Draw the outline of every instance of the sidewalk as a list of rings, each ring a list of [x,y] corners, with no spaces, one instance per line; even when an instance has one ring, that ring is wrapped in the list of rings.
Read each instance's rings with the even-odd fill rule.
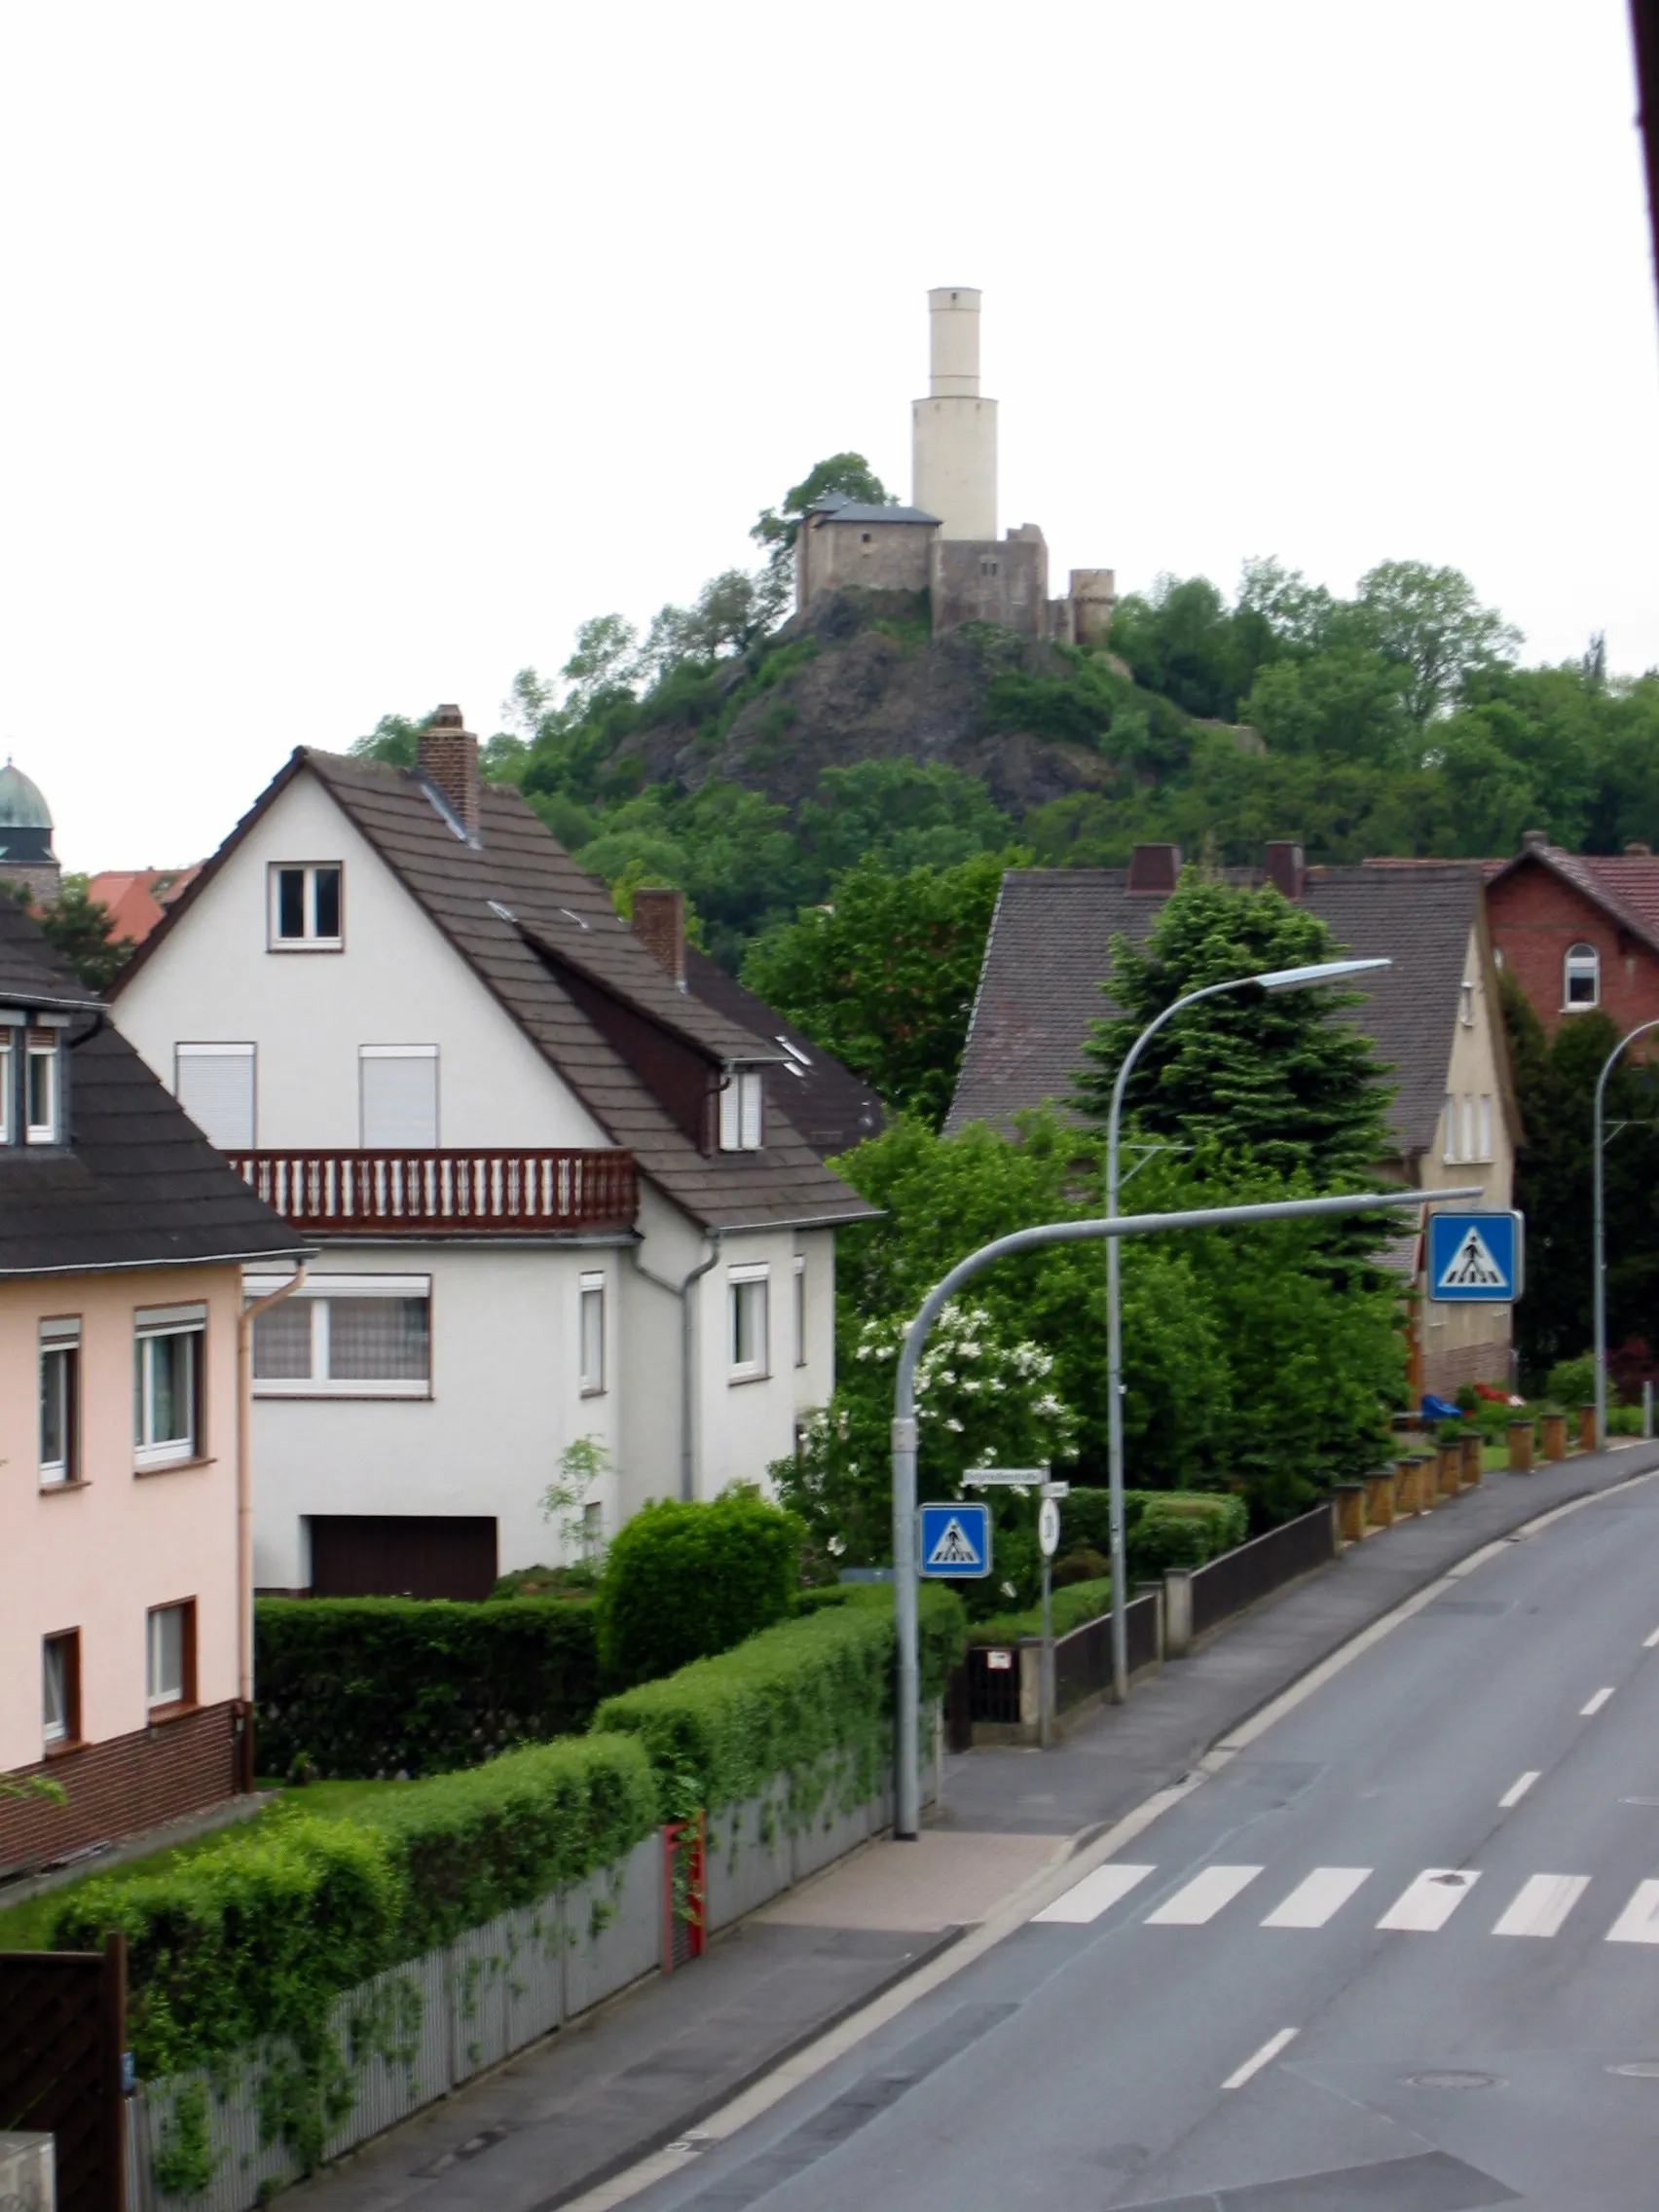
[[[701,1962],[624,1995],[588,2021],[566,2029],[290,2193],[294,2212],[369,2212],[414,2204],[429,2212],[545,2212],[687,2131],[741,2089],[942,1950],[1022,1886],[1187,1771],[1199,1755],[1342,1644],[1484,1544],[1501,1539],[1534,1516],[1659,1466],[1659,1443],[1641,1443],[1546,1467],[1529,1477],[1489,1476],[1480,1490],[1357,1545],[1138,1688],[1126,1708],[1100,1710],[1054,1751],[984,1750],[947,1759],[942,1807],[917,1843],[874,1843],[717,1938]]]

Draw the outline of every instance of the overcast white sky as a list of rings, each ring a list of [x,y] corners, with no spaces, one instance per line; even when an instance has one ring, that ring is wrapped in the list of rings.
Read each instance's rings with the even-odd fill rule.
[[[46,789],[68,866],[177,864],[212,848],[296,742],[342,748],[381,715],[456,699],[487,734],[515,669],[559,666],[580,618],[615,608],[639,619],[751,553],[746,527],[819,457],[851,446],[908,496],[908,400],[925,388],[927,286],[983,286],[985,389],[1001,401],[1003,524],[1040,522],[1055,567],[1114,566],[1122,589],[1201,570],[1231,590],[1246,554],[1272,552],[1341,591],[1382,557],[1455,563],[1527,633],[1530,657],[1565,657],[1604,627],[1616,669],[1659,663],[1659,352],[1624,0],[1051,0],[1045,8],[857,0],[812,9],[730,0],[578,7],[519,0],[287,0],[284,6],[0,0],[0,742]]]

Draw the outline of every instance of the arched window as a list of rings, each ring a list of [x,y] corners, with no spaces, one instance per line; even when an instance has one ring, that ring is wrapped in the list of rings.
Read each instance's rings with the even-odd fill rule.
[[[1564,965],[1564,1007],[1567,1011],[1595,1008],[1599,1002],[1600,954],[1594,945],[1579,941],[1568,948]]]

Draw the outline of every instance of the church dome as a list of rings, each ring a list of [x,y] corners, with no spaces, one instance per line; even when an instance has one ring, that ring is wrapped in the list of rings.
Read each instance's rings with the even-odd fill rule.
[[[55,826],[47,802],[37,784],[18,769],[9,756],[0,768],[0,829],[24,829],[50,830]]]

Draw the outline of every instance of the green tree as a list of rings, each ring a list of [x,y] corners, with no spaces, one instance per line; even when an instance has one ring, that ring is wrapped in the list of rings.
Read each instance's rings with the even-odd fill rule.
[[[31,911],[47,941],[64,958],[84,985],[96,992],[105,991],[135,949],[130,939],[114,937],[114,923],[108,907],[90,895],[90,878],[84,873],[64,873],[55,899],[34,912],[32,894],[23,886],[6,886],[17,903]]]
[[[609,1545],[596,1602],[595,1623],[601,1665],[608,1683],[619,1687],[670,1674],[694,1660],[715,1655],[789,1616],[796,1585],[803,1528],[793,1515],[763,1500],[753,1486],[733,1485],[712,1502],[669,1500],[648,1503],[625,1522]]]
[[[1522,635],[1496,611],[1481,606],[1468,579],[1455,569],[1403,560],[1381,563],[1360,579],[1356,608],[1363,630],[1379,651],[1401,668],[1404,709],[1420,730],[1453,701],[1470,676],[1514,659]]]
[[[1001,874],[1014,856],[984,854],[948,867],[915,866],[900,876],[865,864],[834,877],[829,903],[775,928],[750,949],[743,966],[743,981],[872,1085],[886,1101],[938,1126],[950,1105]]]
[[[920,762],[907,758],[876,758],[824,768],[816,793],[799,806],[795,836],[803,872],[802,897],[823,896],[832,875],[855,865],[877,865],[899,873],[916,866],[948,866],[985,852],[1000,852],[1015,842],[1014,824],[994,802],[983,783],[940,762]]]
[[[1137,1062],[1124,1104],[1143,1134],[1247,1156],[1280,1176],[1305,1170],[1324,1189],[1372,1173],[1391,1149],[1385,1116],[1390,1090],[1370,1041],[1341,1015],[1364,1003],[1360,994],[1325,986],[1269,993],[1253,987],[1231,991],[1178,1015],[1156,1037]],[[1160,911],[1144,947],[1116,939],[1109,990],[1122,1013],[1092,1024],[1079,1085],[1080,1101],[1090,1115],[1104,1120],[1119,1065],[1146,1023],[1187,992],[1212,983],[1339,958],[1341,950],[1326,924],[1272,888],[1237,889],[1191,866]]]
[[[770,567],[793,576],[793,556],[802,517],[815,502],[834,492],[858,502],[878,505],[897,503],[862,455],[846,451],[820,461],[785,495],[780,508],[764,508],[750,532],[751,537],[768,551]]]

